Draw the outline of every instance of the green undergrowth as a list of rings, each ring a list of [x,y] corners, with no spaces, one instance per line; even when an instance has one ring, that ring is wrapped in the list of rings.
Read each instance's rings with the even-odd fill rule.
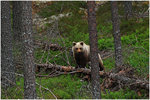
[[[37,97],[41,98],[50,99],[55,99],[53,95],[52,94],[52,93],[55,94],[56,97],[60,99],[74,98],[78,98],[78,96],[77,96],[79,92],[82,85],[86,85],[88,83],[83,81],[81,83],[80,78],[78,78],[75,74],[74,76],[70,75],[62,75],[60,76],[59,76],[51,78],[36,78],[36,81],[39,85],[36,84],[36,87]],[[23,84],[23,78],[19,78],[19,80],[17,80],[16,84],[17,85],[11,88],[6,89],[8,90],[2,89],[2,97],[3,99],[7,98],[8,99],[12,98],[16,99],[21,98],[19,99],[23,98],[23,90],[24,92],[23,86],[24,82]],[[84,98],[83,96],[82,98]]]
[[[81,82],[80,79],[75,76],[69,75],[62,75],[57,77],[51,78],[46,78],[48,79],[42,78],[43,79],[37,78],[37,82],[42,84],[44,87],[48,88],[55,94],[57,98],[62,99],[72,98],[76,98],[81,86],[88,83],[84,82]],[[46,94],[44,98],[46,99],[46,98],[48,99],[49,98],[47,94],[48,92],[50,97],[51,96],[52,97],[50,98],[54,98],[51,94],[50,96],[50,94],[49,91],[45,92],[45,94]],[[37,90],[39,93],[40,95],[40,92],[38,88]],[[43,90],[45,91],[44,88]],[[41,95],[42,97],[42,94]]]
[[[102,92],[102,98],[107,99],[147,99],[145,95],[143,94],[140,96],[138,96],[136,92],[133,90],[131,90],[127,88],[126,89],[122,90],[124,89],[120,89],[119,91],[111,92],[110,90],[110,93],[107,89],[106,92],[106,94],[103,94]],[[143,92],[145,92],[144,90]]]
[[[67,66],[68,64],[65,59],[67,59],[67,56],[70,63],[72,60],[71,61],[71,57],[69,53],[70,52],[65,52],[55,51],[49,50],[45,52],[41,50],[37,50],[35,53],[36,58],[36,62],[39,63],[47,63],[48,62],[49,63],[61,65]]]
[[[42,17],[46,18],[52,16],[53,15],[57,15],[61,13],[61,12],[66,13],[74,11],[74,12],[78,12],[80,6],[81,7],[86,7],[86,2],[78,2],[74,1],[70,2],[69,1],[65,1],[61,2],[63,1],[57,2],[54,1],[51,5],[46,6],[39,11],[38,14]]]
[[[88,87],[89,83],[85,81],[81,81],[81,80],[78,75],[60,75],[60,76],[49,78],[36,78],[36,82],[39,84],[36,84],[36,90],[37,96],[40,100],[40,98],[49,99],[55,99],[54,95],[59,99],[71,99],[69,98],[76,99],[92,99],[90,89],[85,88]],[[120,90],[115,92],[111,92],[111,91],[106,89],[106,92],[101,91],[102,97],[102,99],[128,99],[126,98],[135,99],[145,98],[147,97],[143,94],[140,96],[138,96],[136,92],[132,90],[128,89],[123,90],[123,89]],[[7,89],[3,89],[2,87],[1,94],[2,99],[12,99],[10,98],[17,99],[23,99],[23,90],[24,92],[23,85],[24,84],[23,81],[24,81],[23,78],[17,78],[16,85],[16,86]]]

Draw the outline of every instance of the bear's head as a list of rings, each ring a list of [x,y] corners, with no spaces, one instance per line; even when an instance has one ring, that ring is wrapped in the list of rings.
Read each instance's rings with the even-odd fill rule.
[[[84,51],[84,46],[86,44],[82,41],[80,42],[73,42],[73,44],[72,49],[74,53],[83,53]]]

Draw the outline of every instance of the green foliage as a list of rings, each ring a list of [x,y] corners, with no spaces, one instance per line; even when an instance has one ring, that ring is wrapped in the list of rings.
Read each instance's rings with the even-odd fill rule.
[[[12,87],[14,88],[9,88],[6,90],[2,88],[1,91],[1,98],[4,99],[13,99],[11,98],[15,99],[20,98],[18,99],[23,99],[23,92],[22,94],[23,90],[24,89],[19,89],[16,87]]]
[[[73,42],[83,41],[87,44],[89,44],[89,40],[88,37],[89,39],[89,34],[88,33],[84,33],[80,32],[78,27],[80,27],[78,25],[72,26],[69,25],[68,27],[69,27],[71,31],[70,32],[70,33],[64,35],[68,38],[69,41],[67,42],[72,41],[72,42],[75,41]]]
[[[104,63],[104,64],[106,71],[108,71],[115,67],[115,59],[113,57],[109,57],[111,58],[108,58],[103,61]],[[110,62],[111,62],[111,63],[110,64]]]
[[[76,98],[78,96],[76,96],[79,91],[80,87],[85,84],[87,83],[85,82],[81,82],[79,78],[77,78],[77,76],[66,75],[62,75],[60,76],[47,79],[42,79],[44,78],[40,79],[37,79],[37,82],[42,83],[40,84],[48,88],[60,99]],[[49,91],[44,91],[47,92]],[[49,99],[48,97],[47,99]]]
[[[90,91],[89,94],[85,88],[85,91],[82,87],[82,89],[81,88],[83,85],[85,86],[88,85],[87,82],[81,81],[80,80],[76,75],[72,76],[73,75],[63,75],[59,76],[51,78],[36,78],[36,82],[42,86],[44,87],[40,87],[39,85],[36,85],[36,89],[37,95],[39,98],[50,99],[55,99],[53,95],[47,90],[48,88],[51,92],[52,91],[58,99],[68,99],[72,98],[85,99],[90,99],[91,97]],[[148,98],[143,94],[147,91],[142,90],[140,91],[144,93],[140,96],[134,91],[129,89],[123,89],[114,92],[106,90],[106,94],[105,95],[102,91],[101,93],[102,95],[102,99],[141,99]],[[8,88],[7,90],[2,88],[1,93],[2,91],[2,99],[12,99],[10,98],[17,99],[23,99],[23,90],[24,92],[23,85],[23,78],[18,78],[16,85],[16,86]],[[47,88],[47,89],[45,89],[43,88]],[[84,90],[83,91],[79,91],[82,90]],[[102,79],[101,80],[102,82]]]
[[[61,2],[54,2],[50,5],[45,7],[46,8],[42,8],[38,14],[43,17],[49,17],[53,15],[57,15],[61,13],[62,12],[72,12],[70,11],[78,12],[80,6],[81,7],[86,7],[86,2],[78,2],[74,1],[70,3],[69,1],[65,1]]]
[[[107,37],[112,37],[112,23],[108,22],[106,23],[105,24],[105,25],[98,24],[97,26],[98,34],[105,34],[106,35],[107,33]]]
[[[4,99],[23,99],[23,90],[24,92],[23,86],[24,82],[23,84],[23,78],[20,78],[16,77],[16,85],[12,87],[6,89],[2,88],[1,91],[1,98]]]
[[[133,17],[133,18],[127,21],[128,20],[122,19],[121,20],[120,26],[121,34],[124,35],[130,35],[132,33],[137,33],[141,34],[142,33],[146,30],[147,30],[149,24],[148,23],[149,19],[148,18],[144,18],[141,20],[142,19],[137,19]],[[143,27],[144,26],[146,27]]]
[[[74,98],[78,98],[78,96],[77,95],[82,85],[86,85],[87,83],[88,82],[80,81],[80,77],[79,79],[75,74],[74,76],[70,75],[61,75],[61,76],[50,78],[44,79],[46,78],[36,78],[36,82],[37,82],[44,87],[47,88],[53,92],[57,97],[57,98],[62,99]],[[22,98],[23,100],[23,90],[24,92],[23,85],[24,84],[23,81],[24,81],[23,78],[18,78],[16,85],[17,86],[11,87],[6,90],[2,88],[2,99],[7,99],[5,98],[9,99],[13,98],[14,99],[20,99]],[[49,99],[52,98],[50,99],[55,99],[51,93],[47,90],[43,88],[38,85],[36,85],[36,88],[37,96],[41,98]]]
[[[103,25],[107,26],[108,22],[109,24],[111,20],[111,9],[110,2],[108,2],[106,3],[98,8],[98,9],[97,13],[96,11],[97,17],[96,16],[98,24],[101,23],[101,25]]]
[[[46,63],[48,60],[48,63],[56,64],[61,65],[67,66],[68,65],[65,61],[66,58],[67,60],[66,55],[66,53],[68,57],[71,58],[70,54],[68,53],[70,52],[64,53],[66,52],[54,51],[50,50],[45,52],[41,50],[37,50],[35,53],[36,62],[41,63]],[[69,62],[71,62],[71,59],[69,59]],[[43,58],[41,61],[42,56]],[[40,61],[42,62],[39,62]]]
[[[82,33],[88,33],[88,27],[87,20],[83,19],[82,17],[83,15],[79,13],[74,13],[76,14],[73,14],[69,17],[66,18],[66,17],[60,19],[59,26],[60,31],[66,36],[71,35],[73,35],[74,33],[74,35]]]
[[[131,66],[135,68],[138,74],[142,76],[146,76],[149,71],[149,65],[148,67],[149,62],[148,64],[149,60],[147,53],[144,53],[143,50],[136,50],[138,51],[134,51],[134,52],[129,55],[131,56],[127,56],[125,60],[126,60],[126,63],[128,61]]]
[[[149,49],[149,40],[148,42],[149,38],[148,40],[149,36],[149,30],[147,27],[145,30],[145,26],[143,29],[143,27],[137,28],[140,26],[136,25],[137,26],[136,31],[131,34],[125,35],[124,35],[121,37],[122,43],[125,47],[127,45],[128,47],[126,47],[126,49],[128,48],[128,51],[130,50],[131,52],[132,50],[132,53],[128,53],[127,57],[126,55],[126,51],[123,52],[123,55],[125,59],[124,59],[125,61],[123,62],[128,63],[133,67],[134,67],[139,75],[144,76],[142,75],[146,76],[148,72],[149,64],[148,66],[149,59],[149,55],[147,54]]]
[[[140,96],[138,96],[136,92],[132,90],[128,89],[125,90],[121,89],[119,91],[113,92],[110,91],[109,93],[107,90],[107,94],[103,94],[102,92],[102,98],[109,99],[139,99],[144,98],[142,99],[146,98],[144,95]]]
[[[98,47],[100,50],[113,49],[114,45],[113,38],[109,39],[109,38],[105,39],[102,39],[98,40]]]

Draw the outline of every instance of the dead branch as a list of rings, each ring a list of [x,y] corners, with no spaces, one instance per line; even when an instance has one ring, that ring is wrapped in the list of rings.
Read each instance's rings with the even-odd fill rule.
[[[134,76],[133,75],[134,72],[132,68],[128,68],[120,67],[119,70],[114,72],[114,71],[107,72],[99,71],[99,76],[100,74],[101,78],[105,78],[105,79],[102,85],[101,86],[101,87],[106,88],[111,88],[109,87],[118,88],[124,87],[126,86],[132,89],[142,89],[149,90],[149,82],[146,80],[144,80],[137,78]],[[65,66],[49,64],[36,64],[36,67],[51,69],[53,68],[60,72],[56,76],[63,74],[79,73],[83,73],[84,74],[89,75],[91,74],[91,70],[86,68],[75,69],[75,67],[69,66]],[[39,74],[39,77],[45,77],[42,75],[40,76]],[[52,77],[47,75],[48,76],[44,76],[47,77]]]
[[[64,50],[64,47],[62,47],[57,44],[46,44],[45,42],[42,46],[42,48],[46,48],[45,47],[49,50],[58,51],[59,50],[60,51]]]
[[[57,44],[50,43],[46,43],[42,42],[44,43],[40,42],[34,42],[34,45],[38,45],[40,47],[45,50],[49,50],[58,51],[58,50],[61,51],[65,49],[65,48],[60,46]],[[45,48],[46,48],[47,49],[45,49]]]
[[[130,88],[139,88],[149,90],[149,82],[147,81],[141,80],[139,79],[126,77],[126,76],[113,73],[112,73],[108,76],[111,78],[116,81],[118,80],[123,84],[128,85],[126,86],[130,86]]]
[[[57,99],[57,98],[51,90],[43,86],[36,82],[36,84],[48,91],[52,94],[55,99]]]
[[[76,67],[68,66],[55,65],[51,64],[36,64],[36,67],[39,68],[40,67],[41,68],[45,68],[49,69],[54,68],[57,70],[62,71],[60,72],[65,72],[68,73],[66,72],[70,73],[68,72],[80,73],[87,74],[91,74],[91,70],[86,68],[76,69],[74,68]],[[102,71],[99,71],[100,76],[105,76],[103,75],[107,74]]]
[[[134,76],[134,69],[130,67],[126,67],[122,66],[124,67],[119,67],[114,69],[107,73],[108,77],[104,77],[106,78],[104,79],[102,84],[101,85],[102,90],[107,89],[105,88],[110,89],[113,91],[116,91],[122,88],[128,87],[129,88],[133,90],[139,91],[139,90],[143,89],[147,91],[148,94],[149,88],[149,82],[146,80],[138,78]]]

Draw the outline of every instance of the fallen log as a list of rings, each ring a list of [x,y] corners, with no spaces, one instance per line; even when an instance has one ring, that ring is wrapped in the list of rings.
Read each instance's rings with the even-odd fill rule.
[[[38,68],[50,69],[55,68],[57,70],[65,72],[69,72],[76,71],[76,73],[90,74],[91,74],[91,70],[86,68],[83,68],[75,69],[75,67],[69,66],[53,65],[54,64],[36,64],[37,71],[38,70],[40,69]],[[106,75],[106,73],[102,71],[99,71],[99,75],[102,76]]]
[[[126,86],[132,89],[136,89],[136,88],[140,89],[144,89],[148,91],[149,91],[149,82],[146,80],[139,79],[132,75],[134,74],[131,74],[131,76],[127,75],[128,74],[133,70],[130,68],[125,68],[121,70],[118,70],[120,71],[116,73],[112,72],[107,72],[99,71],[99,75],[100,75],[102,79],[102,75],[104,79],[105,76],[106,81],[101,84],[101,87],[106,88],[111,88],[109,87],[113,88],[112,87],[116,88],[116,86],[118,87],[121,83],[122,87],[125,87]],[[37,69],[38,68],[51,69],[53,68],[60,71],[61,72],[65,72],[64,74],[72,72],[75,73],[81,73],[89,75],[91,74],[91,70],[86,68],[83,68],[75,69],[75,67],[69,66],[54,65],[52,64],[36,64]]]

